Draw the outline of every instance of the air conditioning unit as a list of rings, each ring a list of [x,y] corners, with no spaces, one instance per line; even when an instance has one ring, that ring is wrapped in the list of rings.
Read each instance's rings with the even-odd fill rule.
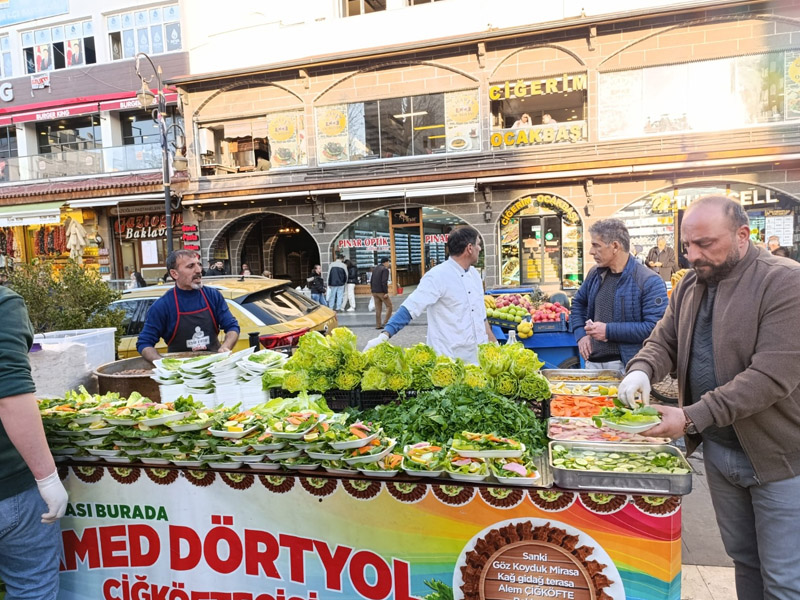
[[[200,155],[213,154],[215,153],[215,141],[213,129],[203,128],[198,129],[198,141],[199,153]]]

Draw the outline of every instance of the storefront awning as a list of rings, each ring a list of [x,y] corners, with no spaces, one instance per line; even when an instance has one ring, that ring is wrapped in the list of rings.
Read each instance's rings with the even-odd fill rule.
[[[474,193],[476,184],[476,179],[462,179],[460,180],[452,180],[432,182],[365,187],[345,188],[337,190],[326,190],[326,193],[339,193],[342,201],[392,197],[407,198],[415,198],[431,196]]]
[[[107,207],[118,206],[116,205],[139,202],[151,202],[154,200],[164,200],[164,195],[160,193],[152,193],[148,194],[129,195],[110,197],[68,201],[68,204],[71,209],[77,209]]]
[[[22,205],[6,206],[0,207],[0,227],[31,225],[56,224],[60,223],[61,215],[61,208],[64,203],[62,200],[58,202],[52,202]]]

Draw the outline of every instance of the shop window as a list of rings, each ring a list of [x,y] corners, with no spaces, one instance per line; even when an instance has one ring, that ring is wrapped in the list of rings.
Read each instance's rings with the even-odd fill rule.
[[[320,164],[363,159],[383,159],[466,151],[481,149],[477,90],[464,91],[394,98],[341,105],[318,107],[316,113],[318,160]]]
[[[13,76],[10,42],[8,34],[0,35],[0,78],[9,78]]]
[[[800,119],[800,78],[791,76],[800,71],[800,52],[794,50],[654,67],[600,74],[598,95],[600,140],[691,132],[720,131]],[[687,90],[712,89],[719,91],[713,95],[691,94]]]
[[[86,20],[49,28],[44,28],[22,33],[22,44],[27,73],[34,73],[72,67],[77,67],[96,63],[96,56],[92,20]]]
[[[40,123],[36,123],[36,128],[39,153],[44,154],[55,152],[89,150],[102,147],[102,135],[99,118],[95,116],[85,116]]]
[[[566,74],[551,78],[499,82],[491,85],[489,91],[492,121],[491,147],[496,150],[520,148],[529,146],[582,141],[587,138],[586,116],[587,112],[586,97],[586,74]]]
[[[130,12],[121,13],[108,16],[106,21],[109,34],[110,53],[113,61],[133,57],[139,52],[154,54],[178,51],[182,49],[182,36],[180,20],[180,13],[178,3]]]
[[[160,144],[160,133],[158,123],[153,117],[152,111],[144,110],[123,112],[119,116],[122,128],[123,145],[154,144]],[[170,143],[176,144],[180,131],[178,127],[171,127],[174,123],[183,129],[183,120],[176,112],[175,107],[168,107],[165,119]]]
[[[235,120],[200,125],[198,143],[202,164],[203,175],[210,175],[230,173],[267,171],[275,167],[306,165],[305,142],[302,126],[302,111],[282,112],[253,119]]]
[[[386,0],[342,0],[341,10],[344,17],[348,17],[372,13],[386,10]]]
[[[12,179],[12,170],[14,161],[12,160],[18,156],[16,132],[16,128],[12,126],[10,127],[0,127],[0,182],[8,181]]]

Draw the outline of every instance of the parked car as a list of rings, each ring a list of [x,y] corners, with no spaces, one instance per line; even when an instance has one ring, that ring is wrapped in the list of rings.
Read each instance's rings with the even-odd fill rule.
[[[213,287],[220,291],[232,313],[238,321],[241,329],[240,336],[234,350],[241,350],[249,346],[249,333],[258,332],[262,347],[273,348],[296,345],[301,335],[311,329],[326,333],[338,325],[336,312],[319,304],[292,288],[291,283],[284,280],[270,279],[256,276],[244,278],[221,277],[203,277],[204,286]],[[147,312],[152,304],[166,292],[172,289],[173,283],[124,291],[121,299],[113,303],[113,307],[125,310],[124,331],[118,350],[119,359],[138,356],[136,345],[139,334],[143,328]],[[155,346],[159,352],[166,353],[166,343],[162,340]],[[224,332],[220,331],[220,340],[224,339]]]

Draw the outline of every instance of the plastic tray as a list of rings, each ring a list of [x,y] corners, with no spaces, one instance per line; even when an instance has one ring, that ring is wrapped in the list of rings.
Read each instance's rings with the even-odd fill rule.
[[[625,377],[621,371],[613,370],[581,369],[544,369],[540,372],[547,380],[559,381],[567,383],[583,383],[583,380],[574,379],[577,377],[587,377],[586,382],[599,383],[611,383],[615,381],[619,382]],[[613,377],[615,380],[606,380],[598,379],[598,377]]]
[[[654,495],[685,495],[690,493],[692,488],[692,469],[682,452],[676,447],[665,444],[621,444],[551,441],[548,446],[549,456],[549,466],[552,470],[555,486],[568,489],[600,491]],[[566,448],[590,450],[601,452],[665,452],[679,457],[685,468],[689,470],[687,474],[629,473],[594,471],[581,471],[559,468],[552,464],[552,448],[556,444]]]

